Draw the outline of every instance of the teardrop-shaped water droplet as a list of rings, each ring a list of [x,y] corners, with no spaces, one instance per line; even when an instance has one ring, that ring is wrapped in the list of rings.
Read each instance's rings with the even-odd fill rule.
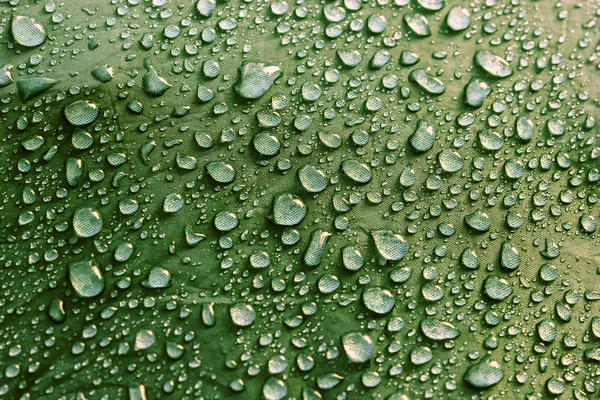
[[[425,152],[431,149],[435,141],[435,130],[433,126],[429,124],[427,120],[419,120],[416,127],[415,131],[410,137],[409,141],[413,150],[420,153]]]
[[[332,235],[330,232],[324,231],[320,229],[317,229],[312,232],[310,240],[304,254],[304,262],[307,266],[312,267],[316,267],[320,265],[324,254],[326,249],[327,243]]]
[[[23,101],[26,101],[48,90],[59,82],[55,79],[44,77],[33,77],[20,80],[16,83],[19,94]]]

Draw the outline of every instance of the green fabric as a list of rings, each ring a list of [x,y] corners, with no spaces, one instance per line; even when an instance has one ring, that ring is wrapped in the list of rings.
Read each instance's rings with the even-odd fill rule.
[[[31,2],[0,2],[0,203],[0,285],[0,397],[10,399],[163,399],[476,399],[597,398],[600,349],[598,253],[598,143],[598,2],[392,0],[328,2],[306,1],[172,1],[162,0]]]

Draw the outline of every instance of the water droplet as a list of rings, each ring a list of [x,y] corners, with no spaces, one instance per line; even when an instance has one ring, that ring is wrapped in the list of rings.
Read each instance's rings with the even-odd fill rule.
[[[487,82],[473,76],[465,87],[465,92],[464,97],[465,105],[470,106],[468,107],[478,108],[482,106],[484,102],[491,92],[491,89],[487,83]]]
[[[26,47],[36,47],[44,43],[46,39],[46,31],[43,25],[37,20],[33,18],[25,16],[15,15],[12,20],[11,29],[13,38],[17,44]]]
[[[273,204],[273,222],[278,225],[285,226],[292,226],[300,224],[306,216],[307,210],[306,206],[302,200],[297,196],[293,194],[279,194],[274,197]]]
[[[415,131],[410,137],[409,141],[413,149],[417,152],[425,152],[431,149],[435,141],[435,131],[433,126],[429,124],[426,120],[419,120]]]
[[[303,188],[307,191],[313,193],[317,193],[321,192],[326,189],[328,184],[328,180],[324,172],[318,169],[311,165],[305,165],[298,170],[298,176]]]
[[[472,213],[465,216],[464,220],[467,225],[470,228],[476,231],[481,233],[486,232],[490,229],[491,225],[491,220],[487,213],[483,212],[479,210],[477,210]]]
[[[463,31],[468,28],[471,24],[471,16],[469,11],[467,8],[457,5],[451,8],[446,17],[446,22],[449,29],[455,32]]]
[[[475,64],[481,68],[490,75],[497,78],[505,78],[511,76],[513,73],[513,71],[506,60],[486,50],[477,50],[475,53]]]
[[[152,330],[141,330],[136,334],[134,348],[136,351],[145,350],[151,347],[155,344],[156,340],[156,336]]]
[[[359,332],[350,332],[342,336],[342,341],[345,352],[351,362],[358,363],[363,363],[371,360],[375,351],[375,345],[373,341],[370,337]]]
[[[460,331],[453,325],[448,322],[438,320],[438,319],[427,317],[421,320],[420,326],[421,330],[426,337],[430,339],[439,341],[455,339],[460,335]]]
[[[206,170],[208,174],[212,179],[218,183],[228,184],[234,181],[236,177],[236,172],[233,166],[229,164],[222,161],[214,161],[206,164]]]
[[[33,78],[28,78],[17,81],[16,85],[20,96],[24,102],[48,90],[59,82],[55,79],[43,77],[31,77]]]
[[[210,17],[215,9],[216,7],[216,0],[198,0],[196,4],[196,8],[200,15],[204,17]]]
[[[446,149],[448,150],[444,150],[438,154],[438,160],[440,165],[444,172],[453,173],[458,171],[463,168],[464,162],[462,156],[458,152],[454,150]]]
[[[97,209],[90,207],[79,207],[73,214],[73,228],[78,237],[87,238],[97,235],[101,231],[103,224],[102,216]]]
[[[163,208],[164,212],[169,213],[175,213],[182,208],[184,204],[184,200],[181,194],[175,193],[171,193],[166,196],[163,203]]]
[[[282,71],[277,65],[262,63],[245,62],[239,67],[240,79],[235,88],[235,89],[239,96],[245,99],[257,99],[266,93],[270,88],[278,77],[282,76]]]
[[[395,305],[395,298],[389,290],[378,287],[367,287],[363,292],[362,299],[364,304],[366,308],[373,312],[377,314],[383,315],[389,313]]]
[[[150,271],[147,278],[142,283],[145,287],[153,289],[157,289],[169,287],[171,278],[170,272],[164,268],[160,267],[153,267]]]
[[[424,15],[417,13],[408,13],[403,16],[405,22],[411,31],[416,35],[422,37],[426,37],[431,36],[431,32],[428,20]]]
[[[83,298],[91,298],[99,295],[104,291],[105,283],[101,271],[93,258],[89,257],[89,258],[82,260],[70,262],[68,266],[68,274],[69,280],[73,288],[77,295]]]
[[[230,316],[233,323],[238,326],[242,327],[246,327],[251,325],[254,323],[256,316],[254,309],[251,305],[242,303],[236,303],[230,307]]]
[[[64,110],[64,114],[67,121],[73,125],[77,126],[81,126],[88,125],[95,121],[99,114],[99,109],[97,105],[88,101],[84,100],[79,100],[65,106]]]
[[[499,363],[494,360],[487,354],[481,361],[469,367],[464,376],[464,380],[469,384],[475,388],[482,389],[488,388],[496,384],[502,380],[504,376],[504,370]]]
[[[406,254],[408,250],[408,244],[402,236],[389,230],[374,230],[370,232],[376,247],[381,257],[382,257],[386,260],[395,261],[401,260]]]
[[[310,240],[304,254],[304,262],[307,266],[312,267],[316,267],[320,265],[324,254],[326,249],[327,244],[332,234],[329,232],[324,231],[320,229],[317,229],[312,232]]]
[[[501,301],[505,299],[512,294],[512,288],[509,282],[502,278],[499,278],[495,276],[489,276],[484,282],[484,291],[487,296],[492,300]]]
[[[352,180],[357,183],[364,184],[370,182],[372,178],[372,174],[371,170],[369,166],[356,160],[351,159],[349,160],[344,160],[341,165],[341,168],[345,175]]]
[[[409,80],[417,84],[422,89],[426,92],[433,95],[440,95],[444,93],[446,89],[442,81],[428,74],[424,68],[420,68],[412,71],[409,75]]]

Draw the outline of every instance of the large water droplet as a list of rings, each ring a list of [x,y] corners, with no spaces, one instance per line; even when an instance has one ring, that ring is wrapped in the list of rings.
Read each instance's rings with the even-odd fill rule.
[[[239,67],[240,79],[235,88],[236,91],[240,97],[247,99],[257,99],[266,93],[270,88],[278,77],[282,76],[282,72],[278,65],[263,63],[245,62]]]
[[[488,355],[486,355],[481,361],[469,367],[464,376],[466,382],[475,388],[482,389],[488,388],[496,384],[502,380],[504,376],[504,371],[500,364]]]
[[[98,296],[103,292],[105,285],[102,274],[94,259],[90,257],[84,260],[69,262],[68,269],[68,276],[71,284],[78,296],[85,298],[90,298]]]
[[[74,230],[77,236],[84,238],[95,236],[101,231],[103,224],[102,216],[97,209],[90,207],[80,207],[74,211],[72,221]]]

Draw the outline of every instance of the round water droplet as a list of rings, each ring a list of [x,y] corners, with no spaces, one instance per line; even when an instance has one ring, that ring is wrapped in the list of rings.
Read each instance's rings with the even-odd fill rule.
[[[97,209],[90,207],[81,207],[76,209],[73,215],[73,220],[72,222],[75,233],[80,237],[85,238],[91,237],[97,235],[101,231],[103,224],[102,216]]]
[[[433,359],[433,352],[429,347],[425,346],[416,346],[411,350],[410,354],[410,358],[411,362],[415,365],[422,365],[427,363]]]
[[[538,323],[537,328],[537,332],[540,339],[545,343],[551,343],[557,339],[558,333],[557,327],[554,321],[550,319],[545,319]]]
[[[388,24],[387,19],[384,15],[378,14],[372,14],[367,20],[367,26],[370,32],[376,34],[383,33],[386,29]]]
[[[298,170],[298,176],[303,188],[307,191],[313,193],[317,193],[321,192],[326,189],[328,184],[328,180],[324,172],[318,169],[311,165],[306,165]]]
[[[242,327],[246,327],[251,325],[254,323],[256,316],[254,309],[251,305],[242,303],[236,303],[230,307],[230,316],[233,323],[238,326]]]
[[[443,151],[438,154],[438,160],[443,171],[450,173],[458,172],[463,167],[464,163],[462,156],[458,152],[454,150],[447,149]]]
[[[276,136],[272,135],[267,132],[260,132],[254,136],[253,141],[253,145],[255,150],[262,156],[271,157],[279,154],[280,148],[280,143]]]
[[[133,254],[134,250],[134,245],[130,243],[126,242],[125,242],[118,244],[114,251],[113,256],[114,260],[118,262],[125,262],[129,260]]]
[[[383,315],[389,313],[395,305],[395,299],[393,295],[389,290],[378,287],[369,287],[364,290],[362,297],[363,303],[367,309],[377,314]]]
[[[504,376],[504,371],[500,364],[492,359],[491,356],[487,355],[479,362],[469,367],[464,376],[465,381],[474,388],[483,389],[493,386],[502,380]]]
[[[216,7],[216,0],[198,0],[196,4],[196,8],[200,15],[204,17],[210,17],[215,9]]]
[[[472,213],[465,216],[464,220],[467,225],[470,228],[476,231],[481,233],[486,232],[490,229],[491,225],[491,220],[487,214],[487,213],[477,210]]]
[[[222,211],[217,213],[215,217],[213,222],[216,229],[223,232],[227,232],[233,230],[238,224],[238,218],[234,213],[226,211]]]
[[[302,222],[306,215],[307,209],[304,203],[298,196],[291,194],[279,194],[274,197],[273,204],[273,222],[278,225],[285,226],[293,226]]]
[[[471,23],[471,17],[470,13],[468,9],[464,7],[456,5],[451,8],[446,17],[446,22],[450,30],[457,32],[467,29]]]
[[[93,258],[90,258],[78,261],[70,262],[68,266],[68,275],[70,283],[77,295],[83,298],[91,298],[99,295],[104,291],[105,283],[101,271]]]
[[[263,390],[262,391],[263,395],[266,400],[281,400],[285,398],[287,394],[287,386],[283,380],[272,377],[267,380],[263,386]]]
[[[322,92],[318,84],[308,82],[304,84],[303,84],[301,89],[302,97],[304,100],[310,102],[318,100],[321,96]]]
[[[417,0],[418,4],[424,9],[430,11],[438,11],[444,8],[445,6],[445,0]]]
[[[349,68],[354,68],[362,61],[362,57],[359,51],[355,50],[337,50],[338,57],[342,61],[343,65]]]
[[[12,35],[16,43],[25,47],[37,47],[46,41],[46,32],[44,27],[40,22],[33,18],[25,16],[14,16],[12,20],[11,29]]]
[[[65,106],[64,110],[64,114],[68,122],[76,126],[82,126],[87,125],[95,121],[99,114],[99,109],[97,105],[88,101],[84,100],[79,100]]]
[[[508,282],[505,279],[494,276],[489,276],[484,282],[484,291],[487,296],[492,300],[501,301],[505,299],[512,294],[512,288]]]
[[[157,289],[169,287],[171,278],[170,272],[164,268],[160,267],[153,267],[148,276],[142,283],[145,287],[153,289]]]
[[[236,172],[233,166],[229,164],[222,161],[214,161],[206,164],[206,170],[209,176],[215,181],[219,183],[226,184],[230,183],[234,181],[236,176]]]
[[[364,264],[364,260],[362,255],[359,250],[358,250],[352,246],[345,246],[342,250],[342,262],[346,270],[351,271],[356,271],[362,268]]]
[[[506,174],[510,179],[514,179],[516,180],[522,178],[525,173],[525,167],[521,160],[514,159],[510,159],[506,161],[504,168]]]
[[[343,335],[342,340],[343,346],[347,356],[350,361],[356,363],[363,363],[372,359],[375,349],[375,345],[372,339],[368,336],[359,332],[352,332]]]

